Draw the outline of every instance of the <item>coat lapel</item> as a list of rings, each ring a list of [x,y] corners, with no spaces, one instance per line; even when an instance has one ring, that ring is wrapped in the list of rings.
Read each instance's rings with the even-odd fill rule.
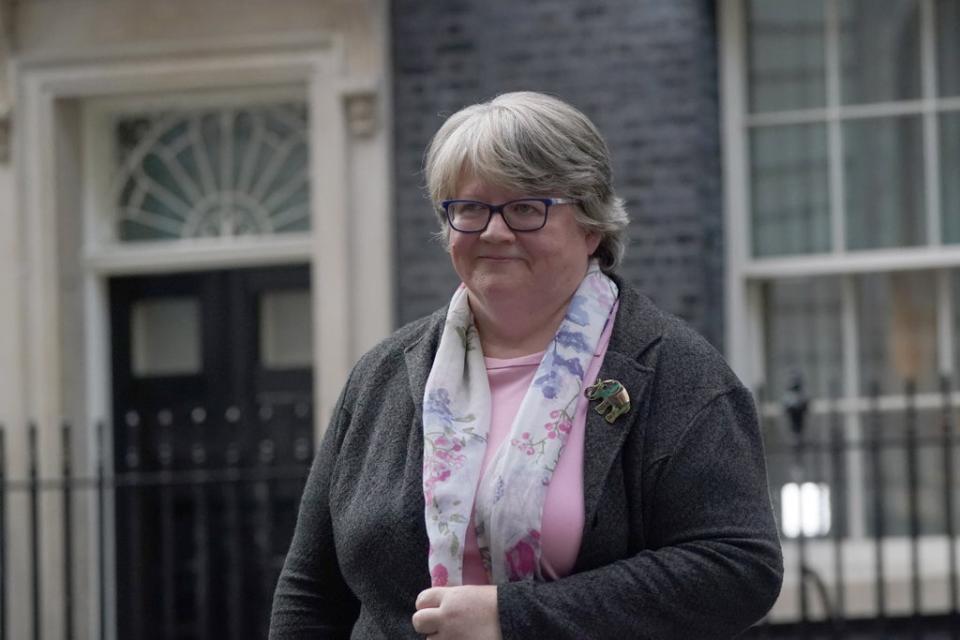
[[[413,410],[410,418],[407,448],[407,469],[403,485],[403,502],[406,518],[411,522],[416,522],[416,536],[424,541],[424,550],[428,545],[424,519],[424,497],[422,486],[423,442],[422,419],[423,400],[426,382],[430,372],[446,314],[446,307],[431,315],[426,327],[419,333],[419,337],[405,347],[404,355]],[[426,557],[423,564],[425,571],[427,566]]]
[[[419,334],[419,338],[404,348],[404,354],[411,394],[415,409],[415,419],[420,421],[422,414],[422,406],[426,382],[429,376],[446,316],[447,308],[446,307],[431,314],[426,328]]]
[[[649,300],[628,286],[617,275],[611,275],[620,290],[619,305],[609,345],[598,375],[603,379],[614,379],[623,384],[630,396],[631,410],[610,424],[591,405],[587,414],[584,447],[583,477],[584,489],[584,533],[574,570],[579,571],[592,562],[597,552],[602,552],[607,542],[592,533],[592,524],[601,500],[610,499],[604,492],[611,469],[616,462],[627,439],[636,429],[645,429],[641,422],[647,411],[646,402],[647,388],[655,373],[644,353],[658,342],[662,336],[663,314]],[[634,433],[634,437],[643,437],[643,431]]]
[[[619,381],[628,392],[631,403],[631,409],[612,423],[608,423],[603,416],[596,411],[592,402],[587,412],[584,448],[583,476],[584,482],[584,509],[585,523],[591,522],[599,503],[608,473],[628,435],[635,426],[644,409],[642,405],[646,385],[652,374],[652,370],[641,366],[633,359],[608,349],[599,373],[601,379],[611,379]]]

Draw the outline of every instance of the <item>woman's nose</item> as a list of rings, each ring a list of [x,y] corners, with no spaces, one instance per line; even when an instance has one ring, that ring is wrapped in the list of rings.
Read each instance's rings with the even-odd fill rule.
[[[515,237],[514,232],[507,226],[502,214],[497,213],[493,215],[486,228],[480,235],[484,240],[493,241],[512,241]]]

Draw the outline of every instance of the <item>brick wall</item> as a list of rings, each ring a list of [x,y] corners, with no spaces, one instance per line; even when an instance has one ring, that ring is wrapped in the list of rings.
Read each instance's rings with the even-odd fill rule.
[[[425,314],[445,303],[458,281],[440,244],[428,240],[437,227],[425,194],[421,163],[425,147],[445,116],[464,106],[513,89],[551,92],[581,109],[601,128],[612,151],[617,191],[628,201],[631,239],[621,273],[662,307],[686,319],[722,349],[723,323],[723,266],[717,60],[713,1],[703,0],[449,0],[433,2],[393,0],[392,11],[397,282],[397,319],[401,324]]]

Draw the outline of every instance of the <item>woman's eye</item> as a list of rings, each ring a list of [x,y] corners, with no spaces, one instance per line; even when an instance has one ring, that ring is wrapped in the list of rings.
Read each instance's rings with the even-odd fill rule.
[[[456,213],[460,215],[477,215],[486,212],[486,207],[483,205],[475,203],[463,203],[456,206]]]
[[[511,205],[511,213],[515,215],[524,216],[540,215],[541,211],[537,204],[538,203],[532,203],[522,202]]]

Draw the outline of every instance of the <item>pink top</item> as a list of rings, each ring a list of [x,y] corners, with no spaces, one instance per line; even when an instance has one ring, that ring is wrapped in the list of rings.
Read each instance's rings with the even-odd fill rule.
[[[583,460],[586,413],[590,404],[583,396],[577,406],[574,424],[547,491],[542,519],[542,546],[541,567],[543,574],[551,579],[557,579],[570,574],[580,549],[584,520],[583,483]],[[491,420],[487,446],[482,466],[484,473],[494,453],[510,432],[513,421],[543,356],[542,352],[510,359],[485,358],[491,396]],[[489,584],[479,552],[472,516],[466,534],[463,563],[463,584]],[[590,384],[595,380],[607,349],[618,306],[616,302],[584,379]]]

